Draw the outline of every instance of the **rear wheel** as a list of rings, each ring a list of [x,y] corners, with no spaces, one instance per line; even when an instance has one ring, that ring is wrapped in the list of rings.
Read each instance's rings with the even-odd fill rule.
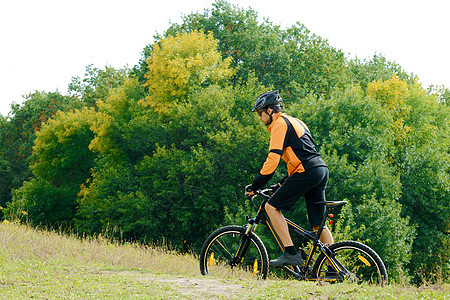
[[[203,275],[210,275],[223,278],[255,278],[266,279],[268,271],[268,255],[264,245],[257,235],[251,232],[244,238],[245,227],[235,226],[225,226],[215,231],[208,237],[203,246],[200,256],[200,270]],[[242,254],[239,258],[234,258],[239,249]],[[247,250],[242,251],[240,250],[247,248]],[[246,243],[241,242],[246,241]]]
[[[334,254],[337,261],[340,265],[339,268],[344,271],[344,277],[329,272],[328,261],[325,255],[321,253],[315,263],[313,269],[313,274],[319,278],[329,280],[334,278],[339,281],[347,281],[359,283],[365,282],[373,284],[382,284],[387,283],[387,273],[383,262],[376,252],[366,245],[358,242],[350,241],[342,241],[329,246],[329,248]]]

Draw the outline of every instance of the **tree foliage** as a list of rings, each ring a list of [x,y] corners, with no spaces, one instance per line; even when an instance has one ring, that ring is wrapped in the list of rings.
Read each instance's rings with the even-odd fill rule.
[[[447,248],[450,243],[450,208],[449,204],[450,194],[450,131],[449,124],[450,112],[449,108],[439,101],[438,95],[429,95],[417,84],[409,86],[409,95],[406,100],[406,104],[410,108],[409,116],[405,121],[405,126],[410,128],[406,138],[400,150],[401,156],[400,169],[401,167],[402,194],[401,201],[404,214],[410,216],[411,220],[417,225],[417,236],[414,242],[413,255],[411,266],[415,269],[421,271],[420,278],[435,279],[443,274],[450,274],[450,253]]]
[[[71,184],[80,185],[89,177],[90,171],[94,161],[95,155],[90,151],[88,147],[94,136],[91,129],[96,117],[95,111],[87,108],[70,112],[58,112],[54,118],[48,121],[37,134],[33,151],[33,157],[35,161],[31,167],[35,176],[46,180],[56,186]]]
[[[169,240],[174,248],[189,244],[199,247],[204,236],[224,220],[223,208],[225,204],[231,205],[238,197],[244,184],[249,181],[252,175],[249,171],[257,160],[243,162],[252,149],[241,151],[251,136],[230,113],[239,107],[234,103],[238,95],[246,95],[247,102],[262,91],[249,86],[253,96],[247,96],[249,90],[235,90],[214,85],[194,92],[184,103],[175,103],[162,114],[155,112],[154,108],[141,106],[135,98],[121,92],[122,88],[131,88],[126,85],[112,93],[104,103],[100,103],[98,125],[92,126],[97,135],[91,144],[91,148],[100,154],[91,181],[83,187],[76,219],[77,230],[88,232],[100,232],[108,228],[120,228],[117,234],[124,238],[148,241]],[[133,107],[127,118],[124,107]],[[138,81],[132,81],[130,85],[139,88]],[[260,135],[252,125],[250,132]],[[257,152],[261,153],[262,145],[256,145]],[[255,119],[247,118],[254,125]]]
[[[35,224],[51,226],[58,225],[70,226],[75,212],[77,195],[80,186],[90,175],[90,170],[93,166],[95,156],[88,147],[93,137],[91,129],[95,115],[94,111],[85,108],[74,112],[58,112],[37,134],[33,151],[33,158],[34,162],[31,166],[34,178],[24,182],[23,186],[15,191],[13,195],[13,200],[6,210],[6,214],[12,216],[23,217]],[[24,216],[22,210],[27,212]]]
[[[356,239],[366,242],[380,254],[387,265],[391,278],[414,276],[415,280],[446,278],[449,273],[449,163],[449,125],[448,90],[444,88],[424,90],[413,74],[407,74],[400,66],[377,54],[368,60],[348,60],[341,50],[331,47],[326,40],[312,33],[301,22],[284,30],[267,20],[259,23],[257,13],[251,9],[246,10],[219,0],[209,10],[184,16],[181,24],[173,24],[150,45],[145,48],[140,63],[130,72],[107,67],[103,70],[88,65],[84,79],[74,78],[68,89],[75,97],[68,97],[55,93],[36,93],[29,96],[23,106],[15,105],[7,118],[0,117],[1,206],[6,215],[50,226],[63,224],[73,226],[81,234],[97,234],[108,230],[117,238],[147,242],[166,242],[175,248],[198,250],[206,236],[214,229],[232,221],[241,222],[252,206],[242,198],[243,188],[257,174],[266,155],[269,132],[250,111],[256,96],[270,89],[280,89],[286,112],[303,120],[310,128],[321,154],[331,171],[326,198],[334,200],[346,199],[351,203],[342,209],[333,230],[336,239]],[[307,224],[305,205],[297,204],[287,216],[301,224]],[[272,181],[279,179],[285,170],[279,167]],[[267,240],[268,251],[275,252],[277,246]]]
[[[103,69],[96,68],[92,64],[86,67],[84,78],[77,77],[73,77],[71,82],[68,87],[69,93],[80,98],[85,105],[90,107],[96,105],[97,100],[104,100],[108,95],[110,90],[123,84],[127,78],[128,70],[126,69],[119,69],[117,70],[111,67],[107,66]]]
[[[12,197],[11,191],[21,187],[24,180],[29,179],[32,174],[29,166],[32,162],[30,158],[36,134],[45,122],[59,111],[65,111],[76,108],[80,108],[81,104],[77,99],[64,96],[56,92],[55,93],[39,92],[37,91],[25,96],[24,104],[13,104],[7,117],[0,117],[0,166],[1,170],[0,189],[0,207],[5,207],[7,203],[11,201]],[[2,215],[0,211],[0,219],[2,219]]]
[[[145,104],[154,106],[164,110],[165,104],[185,100],[190,90],[197,88],[205,87],[211,84],[219,83],[232,75],[232,71],[229,67],[230,59],[223,60],[220,53],[217,50],[217,42],[212,35],[206,35],[201,31],[194,31],[191,33],[181,33],[174,37],[169,36],[154,45],[151,55],[147,60],[148,70],[144,77],[147,79],[146,85],[149,94],[143,102]]]

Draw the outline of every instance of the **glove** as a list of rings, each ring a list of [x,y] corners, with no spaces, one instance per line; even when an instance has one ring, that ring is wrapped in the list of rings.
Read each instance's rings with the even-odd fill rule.
[[[252,185],[253,184],[250,184],[245,187],[245,192],[253,192]]]

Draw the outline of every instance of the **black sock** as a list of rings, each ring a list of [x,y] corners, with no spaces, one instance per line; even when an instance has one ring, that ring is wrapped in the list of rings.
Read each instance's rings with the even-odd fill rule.
[[[285,247],[285,252],[287,252],[289,254],[293,255],[297,254],[297,251],[295,247],[293,246],[287,246],[289,247]]]

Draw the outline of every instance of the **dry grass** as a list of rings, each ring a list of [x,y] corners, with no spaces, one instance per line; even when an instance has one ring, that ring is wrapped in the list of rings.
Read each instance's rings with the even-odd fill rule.
[[[118,244],[102,237],[90,238],[81,240],[73,236],[36,229],[16,223],[2,222],[0,226],[0,299],[150,299],[186,298],[183,291],[179,290],[176,285],[166,280],[160,280],[160,277],[171,278],[175,274],[182,274],[187,277],[198,274],[198,261],[193,255],[183,255],[161,249],[132,244]]]
[[[186,254],[179,254],[156,247],[150,247],[134,244],[120,244],[106,239],[102,236],[81,240],[73,236],[36,229],[15,223],[3,222],[0,226],[0,299],[175,299],[218,299],[350,299],[450,299],[450,286],[446,284],[416,287],[410,285],[368,286],[343,283],[334,285],[292,280],[282,280],[274,278],[263,281],[241,279],[235,280],[223,280],[203,277],[199,274],[198,257]]]
[[[198,259],[192,255],[176,253],[159,248],[128,243],[120,244],[100,236],[93,238],[80,239],[53,231],[40,230],[16,223],[5,222],[0,223],[0,252],[7,254],[9,260],[33,259],[42,261],[49,260],[62,260],[69,264],[73,262],[77,264],[92,265],[99,265],[129,269],[142,270],[151,270],[155,273],[193,275],[198,275]]]

